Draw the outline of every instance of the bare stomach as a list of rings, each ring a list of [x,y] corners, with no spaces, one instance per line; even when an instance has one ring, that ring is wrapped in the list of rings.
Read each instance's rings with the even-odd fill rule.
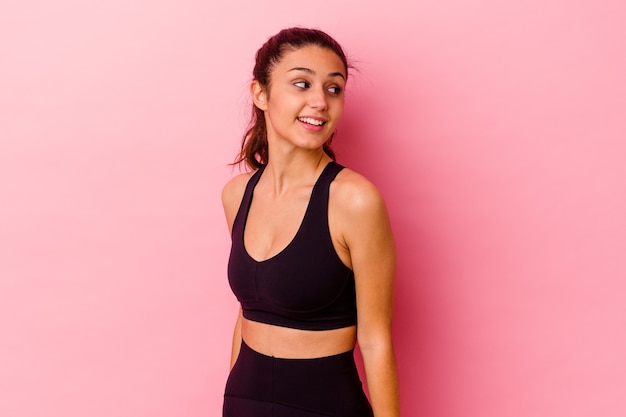
[[[302,359],[329,356],[349,351],[354,347],[356,340],[356,326],[330,330],[302,330],[283,327],[252,321],[242,318],[242,337],[250,348],[265,355],[280,358],[298,358]]]

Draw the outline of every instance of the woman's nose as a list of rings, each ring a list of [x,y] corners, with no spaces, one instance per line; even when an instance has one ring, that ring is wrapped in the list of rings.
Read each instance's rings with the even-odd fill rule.
[[[310,91],[309,104],[311,107],[320,110],[325,110],[327,106],[327,100],[325,92],[323,88],[312,88]]]

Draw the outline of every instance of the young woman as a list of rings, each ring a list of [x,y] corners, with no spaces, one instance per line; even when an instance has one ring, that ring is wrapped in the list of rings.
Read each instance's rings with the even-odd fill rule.
[[[226,384],[223,417],[399,417],[398,388],[391,333],[393,286],[395,256],[393,239],[384,202],[376,188],[362,176],[336,163],[330,143],[344,106],[344,92],[348,76],[348,63],[340,45],[324,32],[312,29],[292,28],[283,30],[268,40],[257,52],[251,91],[253,102],[252,126],[245,135],[239,162],[244,162],[254,171],[235,177],[225,186],[222,197],[227,221],[233,238],[228,270],[230,284],[241,305],[234,332],[230,375]],[[353,350],[357,339],[363,357],[371,403],[366,398],[353,360]]]

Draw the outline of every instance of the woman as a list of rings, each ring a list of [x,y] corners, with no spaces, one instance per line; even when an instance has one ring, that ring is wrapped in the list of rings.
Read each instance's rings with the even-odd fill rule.
[[[228,270],[230,284],[241,305],[234,332],[230,375],[226,385],[223,416],[228,417],[313,417],[317,416],[356,417],[397,417],[399,413],[397,379],[391,334],[391,326],[395,251],[385,205],[377,189],[360,175],[335,163],[330,143],[344,106],[344,91],[348,75],[348,63],[339,44],[321,30],[292,28],[283,30],[268,40],[257,53],[251,90],[253,105],[252,126],[245,135],[239,162],[244,162],[255,171],[234,177],[224,188],[222,199],[233,241]],[[363,358],[372,406],[363,393],[353,358],[353,350],[357,339]]]

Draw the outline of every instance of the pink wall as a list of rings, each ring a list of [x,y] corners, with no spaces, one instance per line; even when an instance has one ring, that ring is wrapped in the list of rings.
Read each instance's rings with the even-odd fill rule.
[[[369,4],[358,1],[291,2],[130,1],[86,2],[79,0],[3,2],[0,11],[0,416],[126,417],[218,416],[227,369],[230,334],[237,306],[226,283],[225,266],[229,242],[219,200],[221,185],[236,172],[227,165],[236,152],[246,118],[248,81],[256,48],[275,31],[289,25],[320,26],[342,42],[360,70],[351,80],[347,111],[336,141],[340,160],[371,178],[386,195],[399,248],[395,333],[404,416],[473,417],[581,416],[623,417],[626,413],[626,309],[623,302],[626,289],[626,157],[625,9],[622,1],[537,1],[521,2],[441,0]]]

